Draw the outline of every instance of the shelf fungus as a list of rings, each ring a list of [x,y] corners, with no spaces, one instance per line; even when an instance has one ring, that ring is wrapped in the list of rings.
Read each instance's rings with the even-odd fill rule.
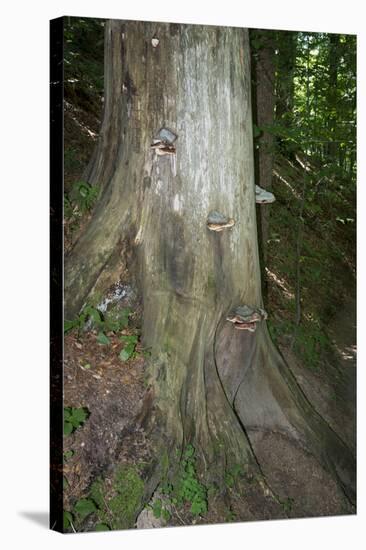
[[[216,211],[211,211],[208,216],[207,221],[207,226],[209,230],[217,232],[223,231],[225,229],[233,227],[235,223],[234,219],[228,217]]]
[[[154,140],[152,144],[151,145],[151,149],[155,150],[156,154],[160,156],[167,155],[175,155],[176,151],[175,147],[164,142],[159,140]]]
[[[157,155],[161,156],[164,155],[174,155],[176,152],[175,146],[173,144],[176,140],[178,136],[171,130],[167,128],[161,128],[154,139],[150,149],[154,149]]]
[[[246,330],[250,332],[255,332],[257,327],[257,323],[261,322],[262,320],[266,320],[268,316],[265,310],[261,308],[253,308],[249,306],[245,305],[236,308],[229,313],[227,317],[227,321],[232,322],[235,328],[239,330]]]
[[[264,189],[257,185],[255,187],[255,195],[256,203],[261,204],[268,204],[273,202],[276,200],[274,194]]]

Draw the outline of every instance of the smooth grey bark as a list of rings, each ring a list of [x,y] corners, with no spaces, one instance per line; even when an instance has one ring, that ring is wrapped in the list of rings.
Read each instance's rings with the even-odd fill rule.
[[[68,318],[75,315],[93,292],[103,292],[121,268],[126,268],[138,284],[143,303],[143,342],[151,351],[148,398],[146,402],[147,425],[168,450],[191,443],[199,450],[208,473],[222,474],[230,463],[241,463],[258,469],[246,432],[253,425],[286,432],[297,438],[327,466],[351,498],[354,492],[353,459],[347,448],[310,406],[272,344],[264,321],[253,334],[237,330],[225,319],[231,308],[238,305],[262,306],[255,205],[248,32],[243,29],[157,23],[110,21],[106,26],[107,64],[106,108],[102,134],[94,162],[96,167],[109,166],[103,194],[90,223],[65,262],[65,307]],[[175,155],[159,156],[150,145],[161,127],[168,127],[178,135]],[[206,219],[211,210],[217,210],[236,221],[233,227],[217,233],[207,230]],[[104,170],[95,168],[91,182]],[[154,48],[152,38],[160,42]]]

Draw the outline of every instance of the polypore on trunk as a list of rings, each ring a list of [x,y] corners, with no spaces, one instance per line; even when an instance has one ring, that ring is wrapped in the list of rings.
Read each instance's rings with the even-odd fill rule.
[[[267,313],[261,308],[253,308],[247,305],[242,306],[238,306],[228,314],[227,319],[228,321],[233,323],[235,328],[241,330],[247,330],[251,332],[255,332],[258,323],[264,320],[268,317]]]
[[[166,155],[174,155],[176,152],[175,146],[172,146],[174,142],[178,137],[174,132],[168,128],[161,128],[154,139],[152,145],[151,143],[151,148],[154,149],[159,156]]]
[[[207,226],[209,230],[219,232],[227,228],[233,227],[235,223],[234,219],[228,217],[216,211],[211,211],[208,216],[207,221]]]
[[[255,187],[255,195],[256,203],[261,204],[268,204],[273,202],[276,200],[274,194],[264,189],[257,185]]]

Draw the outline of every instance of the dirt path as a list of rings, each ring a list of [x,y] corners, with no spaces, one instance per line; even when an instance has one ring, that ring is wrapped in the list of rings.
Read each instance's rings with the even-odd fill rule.
[[[356,447],[356,433],[355,414],[356,390],[356,298],[349,298],[341,307],[328,326],[328,334],[333,344],[333,348],[321,369],[313,370],[305,367],[288,346],[280,346],[281,351],[303,391],[315,408],[354,452]],[[353,513],[352,507],[346,502],[335,482],[311,455],[296,447],[295,442],[276,433],[248,432],[254,449],[269,483],[283,501],[288,501],[290,508],[287,512],[292,517],[335,515]]]

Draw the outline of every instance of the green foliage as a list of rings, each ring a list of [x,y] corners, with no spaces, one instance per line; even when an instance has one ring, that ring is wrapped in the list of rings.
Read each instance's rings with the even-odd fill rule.
[[[296,332],[294,349],[298,356],[302,358],[306,366],[313,369],[318,367],[323,353],[330,347],[329,339],[316,322],[309,323],[304,323],[298,326]]]
[[[153,512],[155,518],[159,519],[160,518],[165,519],[163,520],[167,521],[170,519],[171,515],[168,509],[165,507],[160,499],[156,499],[153,504],[151,508]]]
[[[124,348],[120,351],[119,357],[122,361],[126,361],[132,357],[133,355],[134,357],[135,350],[138,340],[138,336],[134,335],[124,335],[120,337],[120,339],[124,344]]]
[[[282,501],[281,502],[283,509],[286,514],[290,513],[292,509],[294,501],[294,499],[289,497]]]
[[[237,516],[235,512],[230,508],[228,508],[225,515],[225,520],[228,522],[233,522],[237,520]]]
[[[243,474],[243,469],[241,465],[237,464],[236,464],[227,469],[225,473],[225,477],[224,478],[226,486],[231,489],[234,487],[238,480]]]
[[[155,499],[151,508],[153,512],[155,518],[159,519],[161,517],[162,511],[162,503],[160,499]]]
[[[102,509],[105,504],[104,501],[103,490],[104,492],[104,485],[102,479],[98,478],[100,479],[95,480],[91,486],[89,496],[95,503],[97,505],[98,509]]]
[[[64,320],[64,334],[76,328],[80,331],[80,330],[84,328],[86,323],[90,320],[94,322],[94,323],[98,328],[102,322],[102,318],[100,312],[94,307],[88,304],[77,317],[73,320]]]
[[[95,530],[96,532],[109,531],[110,529],[110,528],[107,524],[103,523],[100,523],[95,526]]]
[[[72,525],[74,521],[74,519],[72,513],[68,511],[64,511],[63,514],[63,527],[64,531],[65,531],[69,530]]]
[[[133,311],[129,308],[124,308],[122,309],[115,309],[110,311],[106,313],[103,320],[104,324],[104,330],[114,332],[118,332],[128,326],[129,317]]]
[[[192,445],[187,445],[183,453],[182,462],[181,460],[179,476],[173,490],[173,494],[178,505],[181,506],[185,503],[190,503],[190,512],[196,516],[201,515],[206,513],[208,509],[207,493],[207,489],[199,480],[197,476],[195,450]]]
[[[72,450],[68,450],[63,453],[64,461],[66,462],[74,455],[74,451]]]
[[[74,507],[75,512],[77,513],[80,520],[81,521],[85,519],[86,517],[92,513],[96,512],[97,510],[95,503],[90,499],[84,498],[77,501]]]
[[[75,168],[80,168],[80,161],[77,157],[77,150],[71,147],[65,147],[64,152],[64,167],[65,171],[71,171],[77,169]]]
[[[65,334],[70,331],[80,326],[80,322],[79,317],[74,320],[65,320],[64,323],[64,332]]]
[[[98,336],[97,337],[97,342],[103,345],[106,345],[110,344],[110,340],[109,339],[103,332],[99,332]]]
[[[104,31],[104,20],[93,18],[66,17],[64,27],[64,66],[65,98],[76,106],[97,114],[100,107],[100,103],[103,92],[103,53]]]
[[[83,521],[89,516],[97,512],[97,508],[95,502],[90,498],[84,498],[77,500],[72,510],[72,512],[68,511],[64,511],[63,519],[64,531],[70,531],[70,527],[75,533],[79,529]],[[108,526],[107,529],[99,529],[102,530],[108,530]]]
[[[64,206],[63,215],[65,222],[65,229],[70,236],[79,228],[85,214],[91,211],[98,198],[100,189],[97,185],[91,186],[87,182],[77,181],[74,184],[70,193],[64,195]],[[65,170],[66,168],[66,160],[65,162]]]
[[[255,65],[263,48],[270,52],[273,66],[274,94],[276,98],[276,108],[273,123],[261,128],[254,127],[254,139],[259,138],[266,132],[274,135],[279,149],[288,157],[300,151],[311,157],[337,177],[345,177],[355,182],[356,152],[356,37],[352,35],[285,31],[265,31],[252,29],[250,33],[252,57]]]
[[[89,413],[88,409],[84,407],[77,408],[71,407],[64,407],[64,434],[65,436],[69,435],[76,429],[83,424],[88,417]]]
[[[272,338],[277,345],[281,340],[281,338],[286,337],[293,342],[293,349],[297,356],[302,359],[304,365],[311,369],[316,369],[320,366],[323,355],[330,350],[331,345],[329,339],[319,321],[314,320],[302,322],[298,327],[293,322],[284,320],[279,320],[275,323],[271,322],[266,322]]]
[[[70,195],[72,203],[77,206],[81,213],[84,213],[90,211],[94,205],[99,195],[100,187],[95,185],[93,186],[84,181],[76,181],[73,186]]]
[[[67,220],[71,218],[73,214],[73,206],[70,200],[67,195],[64,195],[64,206],[63,204],[64,209],[63,213],[64,219],[68,219]]]
[[[103,314],[95,307],[91,305],[86,305],[80,314],[73,320],[64,320],[64,332],[66,333],[76,328],[80,331],[84,328],[86,324],[90,321],[92,325],[100,330],[100,333],[111,332],[118,332],[128,326],[128,320],[131,313],[131,308],[124,308],[120,310],[114,310]],[[108,344],[107,338],[104,333],[103,336],[99,335],[97,340],[102,344]]]
[[[200,481],[197,474],[195,450],[192,445],[187,445],[183,452],[178,471],[172,483],[166,479],[162,482],[159,488],[163,496],[165,496],[166,502],[179,507],[189,504],[192,515],[197,516],[205,514],[208,509],[208,490],[204,484]],[[155,501],[153,508],[154,515],[159,514],[165,519],[169,519],[166,508],[162,506],[161,502]],[[181,454],[177,448],[177,457]]]

